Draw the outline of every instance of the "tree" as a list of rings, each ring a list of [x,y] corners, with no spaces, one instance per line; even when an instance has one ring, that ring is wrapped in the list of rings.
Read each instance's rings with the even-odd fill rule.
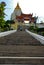
[[[1,2],[0,5],[0,27],[3,28],[5,23],[5,19],[4,21],[5,15],[4,11],[5,9],[6,3],[5,2]]]
[[[38,17],[39,16],[36,17],[36,15],[34,18],[34,22],[36,28],[36,24]]]
[[[12,20],[7,20],[6,23],[7,26],[9,23],[9,29],[11,29],[11,24],[16,23]]]

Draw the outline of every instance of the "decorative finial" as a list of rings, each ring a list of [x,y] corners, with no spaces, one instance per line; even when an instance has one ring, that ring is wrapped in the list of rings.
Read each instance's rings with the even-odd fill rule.
[[[19,3],[18,1],[16,8],[14,9],[21,9],[19,5]]]

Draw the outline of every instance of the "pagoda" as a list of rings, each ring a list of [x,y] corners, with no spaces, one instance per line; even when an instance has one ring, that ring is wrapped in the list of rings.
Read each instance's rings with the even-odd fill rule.
[[[19,5],[19,4],[18,2],[14,10],[14,11],[11,16],[11,19],[15,21],[16,19],[19,23],[21,21],[22,22],[26,21],[25,20],[30,22],[34,22],[35,21],[35,17],[33,17],[33,14],[24,14],[21,9]]]
[[[18,2],[11,16],[11,20],[14,20],[14,21],[16,24],[13,24],[14,27],[16,26],[17,29],[18,25],[25,25],[25,21],[28,21],[28,23],[30,23],[31,25],[33,25],[33,26],[36,25],[34,24],[36,22],[36,19],[37,19],[36,17],[33,17],[33,13],[32,14],[24,14],[21,9]],[[17,25],[17,26],[16,25]]]

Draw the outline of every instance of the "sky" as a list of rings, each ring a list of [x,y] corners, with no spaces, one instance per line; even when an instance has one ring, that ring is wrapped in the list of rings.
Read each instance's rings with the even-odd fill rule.
[[[43,20],[44,22],[44,0],[0,0],[1,3],[2,1],[6,2],[6,7],[4,8],[6,8],[5,12],[7,16],[6,15],[5,20],[7,20],[11,18],[11,14],[14,10],[18,2],[22,10],[22,12],[26,14],[33,13],[33,16],[35,16],[35,15],[39,17],[40,20],[38,21]]]

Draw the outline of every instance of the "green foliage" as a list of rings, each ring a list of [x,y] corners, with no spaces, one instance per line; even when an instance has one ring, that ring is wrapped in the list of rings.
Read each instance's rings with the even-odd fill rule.
[[[6,23],[11,24],[16,23],[12,20],[7,20]]]
[[[7,20],[6,23],[7,28],[9,24],[9,30],[11,30],[11,24],[16,23],[12,20]]]
[[[36,30],[37,32],[41,32],[44,31],[44,28],[37,28]]]
[[[15,22],[12,20],[8,20],[6,21],[4,20],[5,16],[5,12],[4,12],[6,4],[4,3],[6,2],[1,2],[0,5],[0,31],[5,31],[10,30],[12,22],[13,23]]]
[[[33,32],[40,35],[44,36],[44,28],[40,28],[32,26],[31,25],[29,29],[32,33]]]
[[[30,26],[30,30],[33,30],[34,28],[34,26]]]
[[[34,26],[30,26],[29,29],[30,31],[34,32]]]
[[[5,24],[5,19],[4,21],[5,16],[4,9],[5,11],[5,6],[6,6],[5,2],[1,2],[0,5],[0,26],[1,30],[2,30]]]
[[[43,37],[44,36],[44,32],[42,32]]]

